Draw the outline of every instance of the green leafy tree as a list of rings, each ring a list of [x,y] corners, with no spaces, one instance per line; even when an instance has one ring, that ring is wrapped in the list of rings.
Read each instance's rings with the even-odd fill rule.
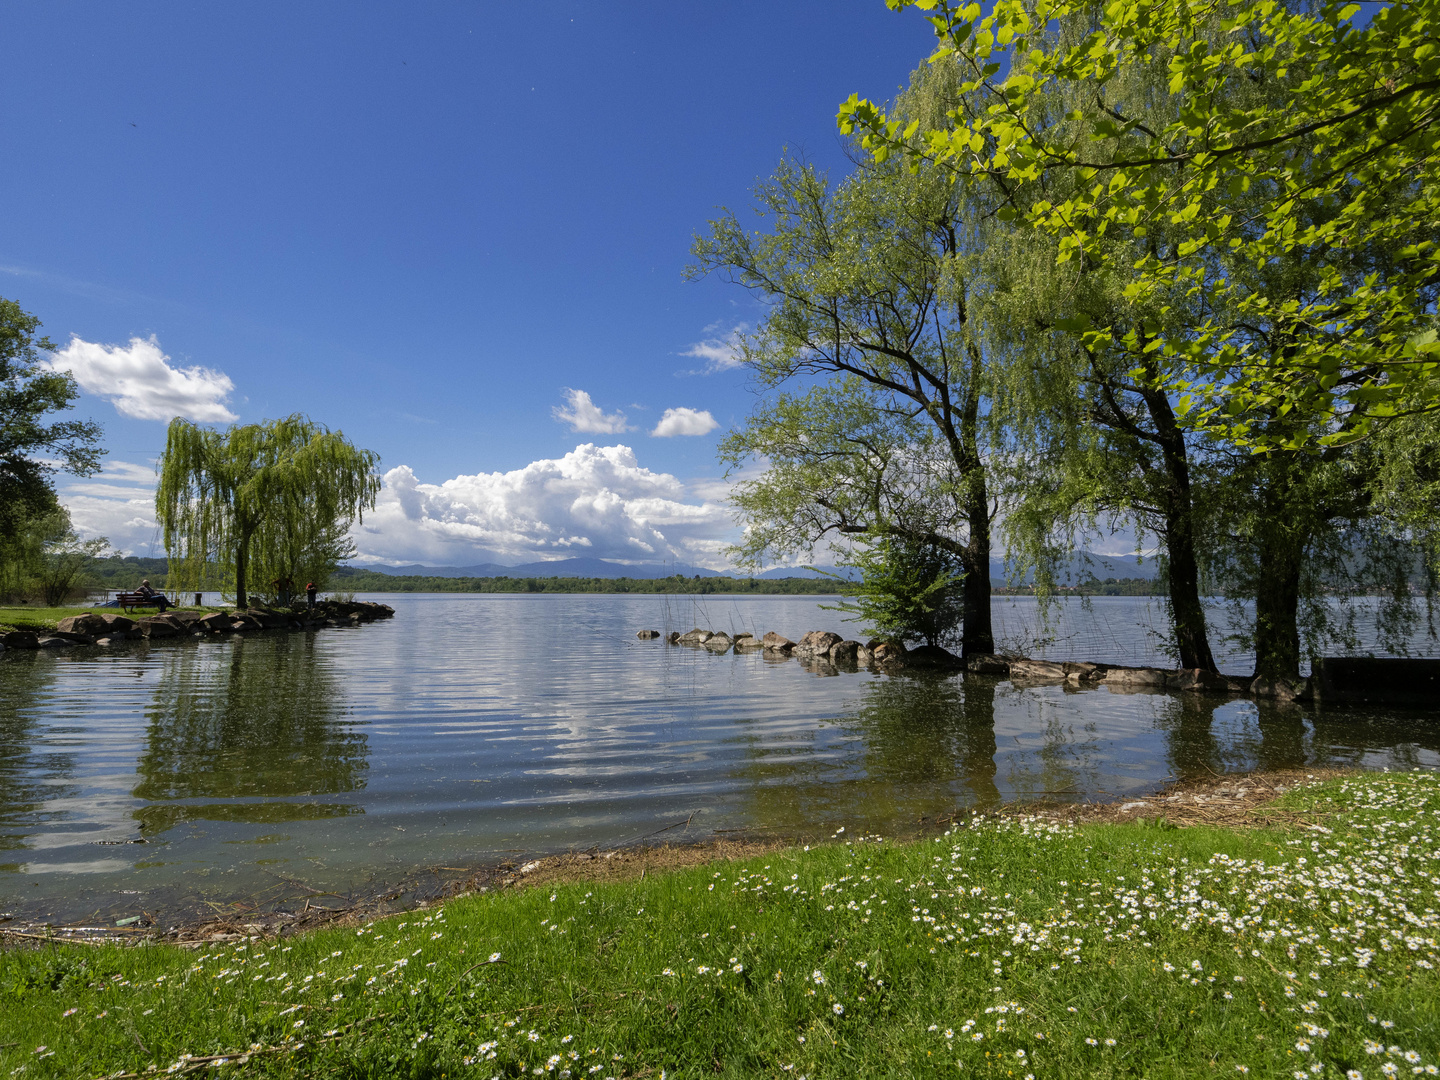
[[[1361,5],[1237,0],[1137,0],[1098,6],[1086,0],[994,0],[989,8],[940,0],[886,0],[891,8],[917,7],[929,12],[940,44],[930,61],[958,70],[961,90],[981,107],[955,111],[944,124],[925,124],[854,97],[841,106],[840,123],[881,160],[898,154],[917,166],[935,164],[988,181],[1005,204],[999,212],[1057,238],[1057,261],[1104,269],[1129,252],[1111,243],[1118,234],[1141,239],[1159,228],[1167,238],[1139,259],[1125,294],[1138,302],[1180,294],[1198,296],[1215,316],[1143,337],[1133,325],[1075,320],[1066,328],[1090,348],[1120,343],[1165,357],[1164,385],[1179,395],[1185,420],[1261,446],[1331,445],[1364,437],[1379,423],[1440,408],[1440,350],[1433,316],[1440,261],[1432,223],[1440,218],[1440,6],[1432,0],[1380,5],[1367,22],[1354,22]],[[1217,264],[1263,266],[1277,259],[1303,260],[1316,271],[1319,286],[1301,299],[1277,298]],[[1114,94],[1127,71],[1158,64],[1165,69],[1162,116],[1142,115]],[[1290,345],[1282,351],[1260,349],[1221,311],[1279,326]],[[1349,274],[1355,251],[1390,251],[1394,262],[1384,276]],[[1279,431],[1266,420],[1274,414],[1299,418]],[[1249,196],[1237,209],[1223,203]]]
[[[945,169],[872,166],[834,184],[813,168],[788,160],[755,193],[757,215],[770,221],[768,232],[755,233],[728,212],[695,242],[693,275],[720,272],[759,295],[770,307],[759,328],[743,340],[743,357],[763,402],[745,426],[721,447],[732,467],[757,458],[771,463],[762,479],[742,485],[736,501],[748,529],[738,553],[748,563],[778,552],[807,551],[828,535],[894,535],[951,551],[965,566],[963,652],[993,653],[989,568],[992,507],[987,478],[985,359],[974,320],[975,260],[983,247],[991,211]],[[903,100],[918,116],[936,115],[950,91],[941,72],[923,72]]]
[[[274,421],[231,427],[222,432],[201,428],[179,417],[170,424],[155,502],[172,568],[172,586],[198,587],[213,566],[233,585],[238,606],[247,606],[252,581],[287,572],[331,569],[344,547],[341,538],[351,522],[373,507],[380,485],[377,454],[354,447],[342,435],[297,414]]]
[[[45,604],[52,607],[63,605],[81,586],[87,585],[97,561],[118,554],[105,536],[83,541],[74,530],[68,512],[62,508],[38,523],[41,541],[39,558],[35,560],[35,579]]]
[[[82,477],[97,473],[104,452],[98,445],[101,429],[92,421],[50,419],[50,414],[69,410],[80,392],[72,376],[46,369],[41,353],[55,346],[39,333],[40,321],[11,300],[0,298],[0,561],[0,575],[12,581],[28,569],[39,552],[30,539],[34,524],[60,510],[52,481],[56,471],[63,470]]]
[[[860,571],[860,581],[844,583],[842,594],[855,600],[825,608],[850,613],[881,636],[907,640],[923,639],[930,646],[947,644],[960,632],[965,612],[961,587],[965,571],[957,556],[950,550],[902,536],[880,535],[867,542],[839,561],[839,565]]]

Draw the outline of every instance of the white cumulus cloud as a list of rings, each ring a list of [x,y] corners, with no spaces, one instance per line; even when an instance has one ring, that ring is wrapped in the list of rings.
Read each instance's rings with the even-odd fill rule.
[[[705,373],[710,374],[739,367],[744,363],[741,337],[748,328],[748,324],[742,323],[720,333],[720,324],[714,324],[704,329],[710,336],[682,351],[680,355],[701,359],[706,362]]]
[[[148,339],[132,338],[127,346],[107,346],[73,337],[68,345],[54,353],[49,363],[54,370],[70,372],[84,390],[108,398],[122,415],[148,420],[169,421],[177,416],[200,422],[232,422],[239,418],[224,405],[235,386],[226,374],[198,366],[174,368],[153,335]]]
[[[702,436],[719,427],[718,423],[708,410],[697,410],[685,407],[667,408],[656,426],[650,433],[653,436],[662,437],[685,436]]]
[[[631,430],[622,411],[607,415],[593,402],[589,394],[584,391],[566,388],[564,392],[568,401],[568,406],[557,406],[552,410],[555,419],[569,424],[573,432],[601,434],[618,434]]]
[[[631,562],[657,562],[671,559],[720,567],[726,563],[717,553],[735,534],[729,512],[720,500],[696,498],[676,476],[643,468],[628,445],[600,446],[586,443],[559,458],[538,460],[513,471],[460,475],[438,484],[422,482],[410,467],[402,465],[387,471],[377,506],[352,532],[365,560],[465,566],[486,561],[513,563],[584,556]]]
[[[58,493],[78,533],[87,539],[105,535],[122,553],[149,557],[163,555],[154,509],[155,467],[150,464],[138,464],[106,458],[101,474],[95,477],[75,479],[61,485]]]

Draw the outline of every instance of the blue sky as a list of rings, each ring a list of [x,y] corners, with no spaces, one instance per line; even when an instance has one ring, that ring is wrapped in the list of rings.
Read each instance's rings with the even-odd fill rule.
[[[889,98],[933,43],[923,18],[890,12],[881,0],[813,0],[696,4],[295,3],[230,5],[55,2],[7,7],[7,62],[0,70],[0,126],[11,163],[0,175],[0,291],[37,315],[87,389],[78,410],[103,422],[112,465],[100,481],[61,484],[78,525],[146,554],[155,534],[146,491],[170,413],[249,422],[302,410],[381,454],[388,490],[359,540],[367,556],[394,561],[518,561],[575,555],[724,564],[718,550],[731,535],[714,446],[752,405],[743,373],[718,363],[726,333],[758,315],[746,293],[721,281],[683,282],[691,238],[722,205],[738,208],[787,147],[839,173],[848,169],[833,118],[849,93]]]

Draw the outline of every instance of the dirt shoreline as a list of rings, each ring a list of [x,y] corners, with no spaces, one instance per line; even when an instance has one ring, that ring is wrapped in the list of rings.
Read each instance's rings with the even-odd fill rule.
[[[745,859],[805,843],[831,839],[797,832],[779,836],[713,837],[690,843],[639,841],[614,848],[565,853],[468,868],[435,867],[365,896],[338,897],[290,880],[301,892],[292,910],[278,903],[270,909],[236,900],[226,912],[177,923],[163,930],[151,925],[124,927],[46,925],[0,926],[0,949],[39,948],[62,941],[86,944],[164,942],[190,947],[243,938],[275,938],[332,926],[350,926],[409,911],[421,910],[464,896],[495,891],[545,887],[562,884],[629,880],[705,864]],[[1313,817],[1270,807],[1274,800],[1300,783],[1359,773],[1359,769],[1316,768],[1225,774],[1169,782],[1145,794],[1099,802],[1015,802],[978,811],[986,819],[1034,815],[1081,824],[1138,822],[1166,827],[1217,826],[1231,828],[1253,828],[1293,823]],[[922,819],[898,842],[907,843],[933,836],[975,816],[974,808],[958,808],[951,814]]]

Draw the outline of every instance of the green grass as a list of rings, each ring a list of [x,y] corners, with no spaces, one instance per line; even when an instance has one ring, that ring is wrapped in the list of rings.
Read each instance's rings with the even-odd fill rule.
[[[79,606],[45,607],[37,606],[0,606],[0,633],[18,630],[42,633],[54,630],[60,619],[88,612],[121,614],[131,618],[139,618],[157,613],[155,608],[139,608],[127,613],[119,609],[83,605]],[[172,606],[169,610],[220,610],[182,605]]]
[[[1146,825],[1073,827],[1032,820],[980,820],[935,839],[902,846],[862,837],[639,881],[470,896],[431,910],[293,939],[217,944],[197,953],[170,947],[50,947],[0,958],[0,1075],[75,1077],[199,1067],[185,1056],[229,1055],[224,1072],[317,1076],[696,1077],[1100,1077],[1381,1076],[1432,1071],[1440,1060],[1440,1005],[1435,934],[1440,776],[1418,773],[1366,775],[1293,792],[1284,803],[1312,813],[1289,829],[1245,832]]]

